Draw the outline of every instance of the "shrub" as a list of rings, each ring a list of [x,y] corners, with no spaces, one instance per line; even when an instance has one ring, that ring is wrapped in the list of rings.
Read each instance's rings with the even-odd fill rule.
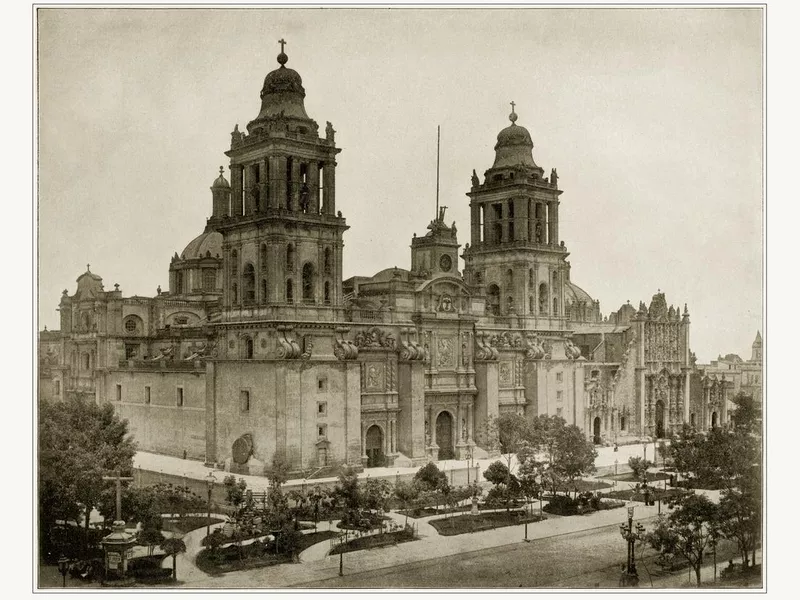
[[[547,506],[544,510],[549,513],[561,515],[574,515],[579,513],[579,504],[577,500],[573,500],[571,497],[564,495],[557,495],[551,498]]]

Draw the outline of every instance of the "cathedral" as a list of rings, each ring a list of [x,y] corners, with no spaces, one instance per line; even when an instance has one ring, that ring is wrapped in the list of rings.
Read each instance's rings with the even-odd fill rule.
[[[76,395],[111,404],[128,423],[141,450],[206,461],[238,473],[262,474],[275,457],[284,458],[295,472],[317,477],[344,463],[357,467],[420,465],[430,461],[496,455],[497,433],[492,420],[500,414],[557,415],[578,426],[598,445],[665,436],[685,423],[724,424],[730,383],[710,372],[697,382],[689,346],[690,312],[669,305],[660,290],[648,304],[627,304],[603,318],[598,302],[571,280],[568,247],[559,235],[560,183],[555,167],[548,173],[534,161],[532,136],[518,121],[513,103],[508,125],[497,134],[494,163],[480,176],[473,170],[469,189],[470,239],[462,248],[455,223],[447,224],[445,207],[438,210],[424,235],[412,237],[409,268],[388,267],[372,276],[343,279],[343,237],[349,226],[336,204],[336,170],[339,152],[332,123],[321,128],[305,111],[303,82],[281,47],[277,67],[265,76],[259,113],[241,130],[235,126],[227,152],[230,182],[223,167],[211,186],[211,211],[204,231],[170,259],[168,291],[159,289],[156,297],[125,296],[116,284],[110,291],[88,265],[72,294],[65,289],[60,301],[60,330],[40,332],[39,388],[41,397],[59,399]]]

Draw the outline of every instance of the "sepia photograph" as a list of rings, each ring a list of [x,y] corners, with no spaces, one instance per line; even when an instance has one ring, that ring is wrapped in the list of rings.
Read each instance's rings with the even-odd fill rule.
[[[766,5],[202,6],[107,6],[33,5],[34,317],[33,591],[103,592],[308,590],[551,591],[765,591],[765,185]]]

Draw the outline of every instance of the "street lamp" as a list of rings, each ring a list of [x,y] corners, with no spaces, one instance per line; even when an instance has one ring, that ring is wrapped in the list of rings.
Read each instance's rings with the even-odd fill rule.
[[[635,558],[634,545],[636,540],[641,538],[644,532],[644,528],[640,523],[634,527],[633,523],[634,507],[630,505],[627,510],[628,516],[627,524],[625,523],[620,524],[620,534],[627,543],[627,558],[626,569],[622,576],[621,581],[624,587],[636,587],[638,584],[638,576],[635,563]]]
[[[210,536],[211,506],[211,499],[213,487],[216,481],[216,479],[211,471],[205,478],[207,486],[207,519],[208,517],[207,526],[207,533],[206,537]]]
[[[66,588],[66,575],[69,569],[69,560],[62,554],[58,561],[58,571],[62,576],[62,588]]]

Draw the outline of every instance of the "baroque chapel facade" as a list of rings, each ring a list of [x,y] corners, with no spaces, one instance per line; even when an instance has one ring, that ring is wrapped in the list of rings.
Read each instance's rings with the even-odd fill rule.
[[[335,131],[329,121],[323,132],[305,110],[302,80],[281,50],[278,67],[265,77],[259,114],[241,131],[235,126],[228,151],[230,184],[222,170],[211,186],[212,208],[204,231],[170,261],[168,290],[151,297],[124,297],[118,286],[106,292],[101,278],[88,269],[78,279],[74,295],[65,290],[60,301],[61,329],[40,334],[40,396],[58,399],[73,395],[111,403],[128,422],[141,450],[199,459],[242,473],[260,474],[276,455],[284,458],[297,473],[322,474],[343,463],[355,466],[416,465],[432,460],[486,456],[498,452],[492,418],[509,411],[529,418],[555,414],[582,428],[597,444],[667,435],[692,416],[688,311],[668,306],[661,291],[635,309],[628,303],[604,318],[596,300],[572,282],[568,248],[558,235],[561,192],[556,168],[548,176],[533,160],[533,141],[512,106],[511,123],[497,135],[494,161],[481,178],[473,171],[470,191],[470,241],[463,248],[464,272],[458,271],[460,246],[456,224],[447,225],[443,207],[429,224],[427,234],[411,239],[410,269],[388,268],[370,277],[342,279],[345,218],[337,208]]]

